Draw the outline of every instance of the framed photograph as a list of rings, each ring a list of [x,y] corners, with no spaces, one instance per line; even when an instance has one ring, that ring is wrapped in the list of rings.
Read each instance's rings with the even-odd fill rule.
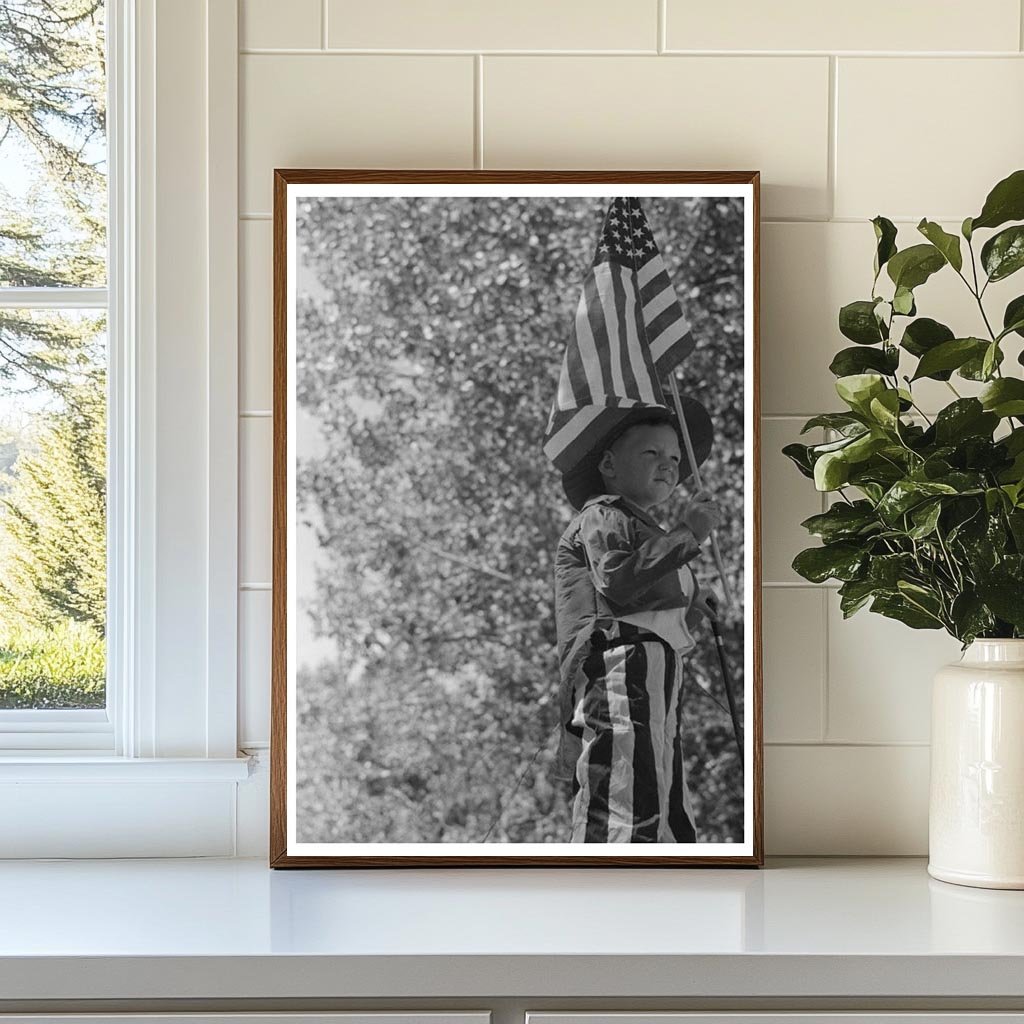
[[[763,862],[758,427],[758,172],[544,172],[319,170],[275,171],[274,236],[273,576],[270,864],[275,867],[759,865]]]

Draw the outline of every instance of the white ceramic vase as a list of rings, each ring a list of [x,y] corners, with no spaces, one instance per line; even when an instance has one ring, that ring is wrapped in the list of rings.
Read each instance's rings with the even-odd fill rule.
[[[934,678],[932,701],[931,779],[929,829],[929,874],[946,882],[989,888],[1024,889],[1024,640],[984,640],[973,641],[958,663],[942,668]]]

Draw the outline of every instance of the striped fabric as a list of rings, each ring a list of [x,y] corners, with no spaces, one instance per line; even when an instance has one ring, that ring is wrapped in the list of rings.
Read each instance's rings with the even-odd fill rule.
[[[573,783],[572,842],[601,843],[693,843],[697,841],[689,792],[686,783],[681,720],[681,660],[668,645],[655,639],[590,652],[575,695],[571,727],[581,738],[582,748]],[[627,623],[616,623],[606,633],[611,640],[641,633]]]
[[[579,463],[597,441],[637,406],[665,405],[661,382],[692,350],[695,343],[638,198],[616,198],[609,207],[591,270],[585,281],[561,369],[558,388],[545,433],[544,453],[563,474]]]

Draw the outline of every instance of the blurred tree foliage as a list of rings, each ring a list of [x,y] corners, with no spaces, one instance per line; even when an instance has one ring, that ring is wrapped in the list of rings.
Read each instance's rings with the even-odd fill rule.
[[[104,285],[106,265],[106,104],[104,12],[103,0],[0,0],[0,146],[4,147],[7,167],[16,166],[33,183],[24,196],[14,194],[0,181],[0,287],[55,287]],[[7,380],[21,390],[44,390],[62,395],[67,387],[74,387],[73,375],[89,370],[94,356],[76,332],[65,332],[51,319],[34,317],[27,311],[0,308],[0,384]]]
[[[104,701],[106,360],[103,318],[19,308],[0,309],[0,395],[4,400],[4,422],[29,420],[16,434],[4,434],[0,461],[0,707],[102,706]],[[0,288],[64,288],[100,286],[106,283],[106,75],[103,0],[0,0],[0,222]]]
[[[106,472],[106,407],[103,375],[99,375],[73,392],[73,401],[58,414],[52,414],[36,440],[36,451],[23,451],[14,466],[15,472],[0,500],[0,608],[4,622],[54,628],[70,620],[90,625],[99,637],[105,636],[106,553],[105,516]]]
[[[315,580],[301,581],[317,633],[336,642],[337,659],[303,666],[299,677],[298,818],[301,841],[564,842],[568,831],[568,793],[552,777],[557,721],[557,670],[552,602],[552,562],[555,546],[572,513],[540,445],[570,325],[609,200],[596,198],[373,199],[331,198],[298,202],[298,405],[319,426],[318,439],[299,433],[299,517],[315,529],[320,546]],[[651,199],[644,205],[699,341],[684,369],[686,388],[710,407],[719,435],[704,479],[730,512],[721,540],[733,593],[743,591],[743,217],[739,199]],[[723,698],[712,642],[707,635],[689,663],[686,706],[691,780],[703,841],[742,840],[742,780],[728,718],[695,684],[700,678]],[[725,620],[736,690],[742,692],[742,613],[737,608]],[[713,573],[709,562],[697,569],[708,580]]]

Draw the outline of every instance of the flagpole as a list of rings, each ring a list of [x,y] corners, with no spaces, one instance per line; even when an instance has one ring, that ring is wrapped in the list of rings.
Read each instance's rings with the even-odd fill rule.
[[[684,444],[695,484],[698,490],[704,489],[688,426],[684,414],[677,380],[674,372],[670,372],[668,376],[671,391]],[[721,583],[724,599],[727,605],[732,606],[733,600],[725,572],[716,532],[712,530],[710,536],[713,557]]]

